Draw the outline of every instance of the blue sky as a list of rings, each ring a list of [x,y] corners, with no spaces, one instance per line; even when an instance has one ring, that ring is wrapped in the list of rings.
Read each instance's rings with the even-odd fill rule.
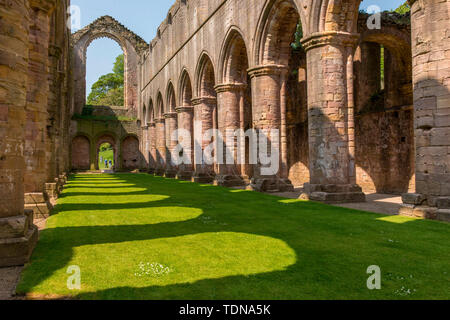
[[[133,31],[149,42],[155,37],[157,28],[166,17],[169,9],[175,0],[72,0],[70,4],[79,6],[81,10],[81,27],[88,25],[96,19],[104,15],[109,15],[115,18],[129,29]],[[98,39],[89,46],[87,56],[87,93],[89,93],[92,85],[100,76],[111,72],[115,58],[122,53],[121,48],[113,41],[109,39]],[[363,0],[360,8],[364,9],[371,5],[378,5],[384,10],[394,9],[401,5],[406,0]]]

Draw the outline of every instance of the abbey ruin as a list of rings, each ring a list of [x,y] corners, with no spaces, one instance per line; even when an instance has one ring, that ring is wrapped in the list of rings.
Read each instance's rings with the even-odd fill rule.
[[[359,12],[360,0],[177,0],[158,29],[156,38],[148,43],[111,17],[105,16],[73,34],[67,24],[70,0],[0,0],[0,266],[21,265],[28,260],[38,238],[33,216],[48,215],[70,171],[98,170],[98,147],[106,141],[115,149],[116,171],[140,171],[172,178],[266,192],[288,191],[303,186],[302,198],[329,203],[363,202],[367,193],[401,194],[404,202],[399,214],[450,222],[450,0],[410,0],[411,14],[382,13],[380,28],[368,28],[369,15]],[[119,44],[125,55],[125,106],[86,108],[86,50],[93,40],[106,36]],[[253,129],[279,132],[279,139],[269,139],[269,144],[276,147],[279,169],[274,175],[264,174],[264,164],[248,162],[251,147],[245,137],[226,136],[236,161],[237,148],[246,156],[246,162],[206,163],[196,151],[219,145],[217,136],[205,137],[210,128],[222,132]],[[182,143],[182,153],[187,162],[177,165],[171,160],[178,143]],[[178,128],[191,134],[189,139],[172,139]],[[296,34],[301,33],[300,46],[294,46]]]

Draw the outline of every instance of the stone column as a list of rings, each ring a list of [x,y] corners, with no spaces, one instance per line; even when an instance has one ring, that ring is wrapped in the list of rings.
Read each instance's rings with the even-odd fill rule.
[[[240,128],[240,117],[241,97],[243,90],[247,85],[241,84],[222,84],[215,87],[217,93],[218,105],[218,129],[221,134],[223,142],[223,158],[218,165],[218,173],[216,176],[214,183],[221,186],[230,187],[242,186],[245,184],[240,174],[238,154],[238,142],[239,136],[235,136],[235,134]]]
[[[400,214],[405,215],[450,221],[450,15],[450,1],[421,0],[423,1],[409,1],[411,6],[413,69],[415,122],[416,166],[416,193],[403,195],[404,206],[400,209]]]
[[[353,104],[348,98],[353,96],[353,91],[349,91],[348,87],[352,82],[353,75],[349,73],[348,63],[353,63],[349,57],[353,56],[353,51],[356,45],[358,36],[353,34],[334,32],[328,32],[313,35],[303,40],[303,45],[307,53],[309,138],[310,176],[310,182],[304,185],[304,196],[312,200],[330,203],[365,202],[365,195],[355,181],[355,162],[353,158],[353,139],[354,133]]]
[[[166,169],[166,149],[165,126],[165,119],[161,118],[155,120],[156,130],[156,167],[155,174],[159,176],[164,176]]]
[[[0,267],[22,265],[27,262],[36,243],[38,234],[37,229],[33,224],[33,213],[29,211],[24,212],[24,146],[25,110],[26,106],[29,50],[29,14],[28,1],[20,0],[0,2],[0,19],[1,23],[0,34],[0,120],[0,194],[1,198],[0,205]]]
[[[192,180],[193,182],[202,183],[209,183],[213,182],[215,176],[214,169],[214,164],[207,164],[203,158],[203,150],[215,142],[213,141],[206,141],[204,138],[204,134],[209,130],[214,129],[214,113],[217,108],[217,99],[214,97],[205,97],[201,98],[198,98],[191,100],[194,107],[194,163],[195,171]]]
[[[192,106],[184,106],[176,109],[178,116],[178,128],[184,130],[179,132],[179,141],[183,147],[183,157],[190,160],[190,163],[186,163],[180,164],[178,168],[177,179],[191,181],[193,174],[193,145],[192,145],[194,133],[193,122],[194,114],[194,110]]]
[[[156,170],[157,149],[156,148],[156,127],[155,123],[150,123],[148,124],[149,128],[148,133],[149,153],[149,162],[148,173],[150,174],[154,174]]]
[[[254,128],[258,134],[260,140],[267,138],[269,154],[271,146],[277,153],[278,162],[277,165],[278,169],[276,174],[269,175],[265,175],[262,170],[265,166],[258,162],[254,167],[254,176],[251,182],[251,188],[260,191],[279,192],[289,191],[293,190],[293,185],[286,176],[283,176],[281,162],[282,158],[281,149],[281,138],[282,134],[281,129],[282,120],[281,109],[281,104],[286,102],[282,97],[282,83],[283,75],[286,71],[286,67],[278,65],[268,65],[264,66],[259,66],[249,70],[252,81],[253,122]],[[259,146],[251,145],[250,149],[258,148],[258,153],[267,153],[266,150],[259,150]],[[268,137],[265,137],[262,130],[267,130]]]
[[[175,178],[177,173],[177,166],[173,163],[172,159],[173,155],[172,154],[178,143],[177,141],[173,139],[172,135],[177,129],[177,114],[178,113],[174,112],[164,114],[165,119],[166,139],[166,170],[164,176],[168,178]]]
[[[48,108],[49,100],[49,53],[50,31],[49,11],[54,4],[53,1],[30,1],[31,7],[30,14],[29,53],[28,76],[28,84],[25,133],[25,147],[24,151],[25,163],[24,189],[25,195],[25,208],[33,210],[35,215],[48,216],[50,208],[44,199],[45,183],[54,181],[56,177],[56,171],[53,177],[49,171],[50,167],[50,162],[52,161],[50,132],[46,132],[49,118]],[[53,131],[53,126],[49,126],[50,130]]]
[[[141,165],[142,169],[143,167],[146,172],[148,170],[150,162],[149,149],[149,142],[148,138],[149,132],[149,125],[144,125],[146,126],[142,126],[141,130],[142,130],[141,148],[143,156],[143,159],[145,163]]]

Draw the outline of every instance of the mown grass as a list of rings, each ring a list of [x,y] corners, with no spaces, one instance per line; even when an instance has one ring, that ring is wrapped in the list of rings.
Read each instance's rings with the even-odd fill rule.
[[[17,289],[20,294],[73,296],[82,299],[448,299],[450,286],[450,224],[406,218],[385,216],[297,200],[288,200],[270,195],[178,181],[145,175],[120,174],[116,175],[78,175],[71,177],[45,230]],[[367,268],[372,265],[380,266],[382,273],[382,289],[370,291],[367,287]],[[73,265],[79,266],[81,271],[81,291],[72,291],[67,288],[67,268]]]

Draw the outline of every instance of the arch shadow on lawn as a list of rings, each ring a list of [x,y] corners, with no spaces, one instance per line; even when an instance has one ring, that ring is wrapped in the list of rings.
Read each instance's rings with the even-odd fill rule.
[[[59,294],[84,299],[346,299],[363,299],[446,298],[450,284],[448,276],[450,229],[448,224],[400,217],[386,217],[381,215],[297,200],[290,200],[249,191],[235,190],[143,175],[120,174],[71,178],[49,222],[49,228],[42,232],[40,241],[18,287],[18,293]],[[114,287],[99,288],[95,287],[83,288],[82,293],[70,292],[65,288],[66,268],[79,258],[79,250],[88,255],[105,245],[105,257],[121,246],[130,251],[130,271],[140,262],[132,259],[133,250],[149,241],[158,247],[163,242],[191,239],[205,235],[230,236],[229,247],[221,247],[221,243],[193,242],[194,249],[188,258],[201,259],[200,253],[215,256],[209,262],[235,261],[227,256],[228,251],[239,256],[239,248],[245,248],[245,243],[240,240],[233,244],[233,236],[262,245],[255,249],[257,256],[248,255],[254,265],[245,270],[245,263],[228,266],[230,274],[222,271],[185,283],[183,279],[171,283],[163,278],[142,280],[153,283],[148,286],[131,286],[111,278]],[[180,221],[161,222],[153,224],[137,219],[140,213],[123,215],[130,218],[130,223],[113,214],[123,209],[152,214],[181,212]],[[369,291],[366,286],[367,267],[376,264],[384,271],[383,291]],[[124,192],[111,193],[101,185],[102,181],[110,182],[115,180],[124,182]],[[101,198],[109,196],[131,198],[130,202],[118,203],[95,203],[88,197]],[[64,281],[56,293],[46,286],[54,277]],[[93,273],[108,267],[95,265],[96,257],[91,260]],[[268,254],[269,264],[262,258],[272,250],[281,256],[277,259]],[[89,225],[90,216],[101,213],[94,225]],[[138,202],[131,199],[154,196],[153,200]],[[88,202],[74,203],[70,199],[86,197]],[[267,266],[258,272],[248,273],[250,269],[258,270],[258,263]],[[182,252],[168,245],[168,250],[181,256]],[[153,252],[148,255],[165,256],[167,252]],[[112,276],[127,277],[126,271],[116,275],[111,269]],[[195,260],[192,275],[205,266],[199,265],[196,270]],[[101,219],[112,217],[110,222],[101,225]],[[98,276],[107,280],[109,275]],[[203,243],[207,251],[201,252]],[[96,281],[89,278],[91,286]],[[268,242],[268,249],[261,248]],[[138,191],[126,192],[127,188]],[[215,246],[222,248],[216,253]]]

